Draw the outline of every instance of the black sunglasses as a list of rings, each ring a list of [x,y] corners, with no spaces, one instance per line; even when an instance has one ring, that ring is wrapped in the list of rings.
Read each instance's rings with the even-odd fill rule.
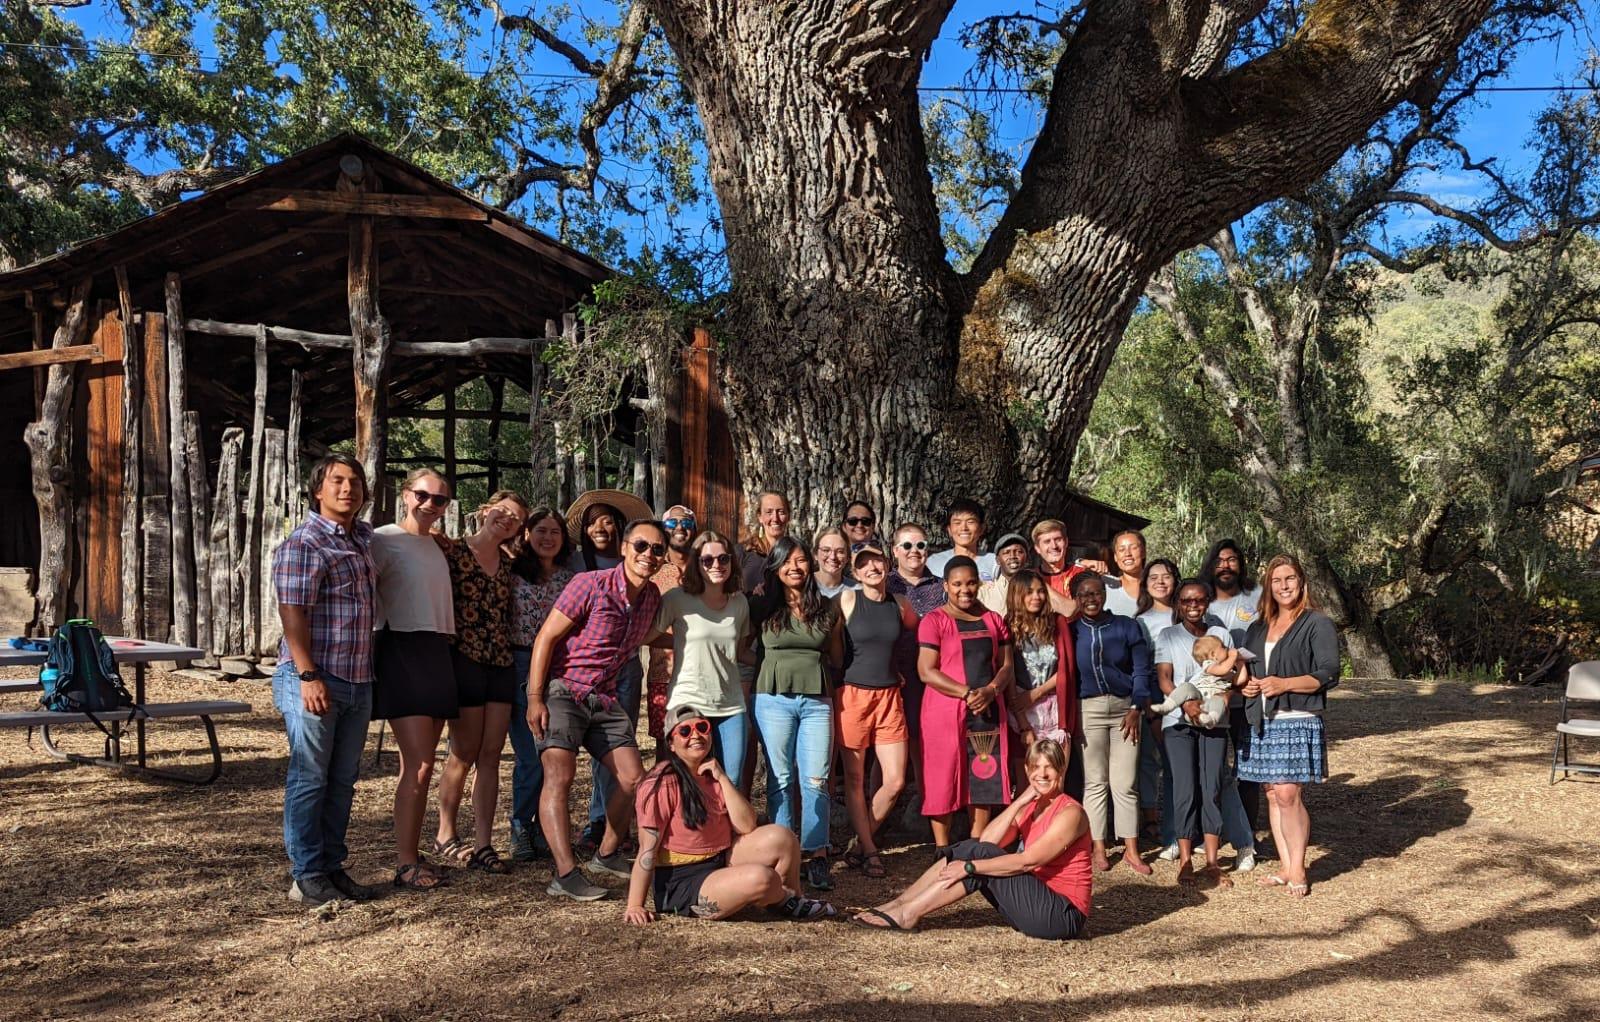
[[[873,517],[850,516],[844,519],[844,524],[853,527],[869,527],[876,523]]]
[[[731,555],[727,553],[723,553],[718,555],[703,555],[699,558],[699,562],[703,568],[710,568],[714,566],[721,567],[727,567],[731,562]]]
[[[450,503],[451,497],[444,495],[436,494],[420,489],[411,491],[418,505],[430,504],[437,508],[444,508]]]
[[[903,541],[898,544],[900,549],[904,551],[919,550],[925,550],[929,544],[925,541]]]
[[[639,539],[634,539],[630,545],[635,553],[643,553],[648,551],[657,558],[665,557],[667,550],[666,544],[660,543],[652,543]]]

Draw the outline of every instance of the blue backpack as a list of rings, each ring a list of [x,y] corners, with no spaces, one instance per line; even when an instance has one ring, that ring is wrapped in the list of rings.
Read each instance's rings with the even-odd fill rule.
[[[89,619],[72,619],[65,622],[50,639],[46,662],[40,669],[40,682],[43,692],[39,702],[45,709],[58,712],[79,712],[88,715],[98,725],[95,714],[137,707],[122,680],[113,654],[101,631]]]

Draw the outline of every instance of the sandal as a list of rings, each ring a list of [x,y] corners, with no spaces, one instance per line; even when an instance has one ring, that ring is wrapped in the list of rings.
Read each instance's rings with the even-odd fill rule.
[[[485,846],[474,851],[468,862],[468,868],[478,870],[497,875],[509,873],[509,867],[504,863],[496,850],[491,846]]]
[[[441,842],[435,838],[432,845],[432,853],[446,862],[459,865],[468,860],[471,850],[470,845],[458,835],[447,842]]]
[[[858,843],[853,840],[850,844],[843,852],[843,860],[848,868],[854,869],[858,869],[862,868],[865,858],[859,849]]]
[[[915,932],[913,928],[902,926],[887,913],[877,909],[865,909],[849,920],[852,924],[866,928],[878,930],[886,930],[891,932],[906,933]],[[866,921],[864,916],[871,916],[883,921],[884,926]]]
[[[434,890],[449,883],[446,877],[420,863],[406,863],[397,868],[393,882],[395,887],[426,891]]]
[[[886,878],[887,870],[880,853],[871,853],[862,858],[860,867],[866,877],[875,879]]]
[[[1309,894],[1309,882],[1300,883],[1292,882],[1286,882],[1284,885],[1289,896],[1297,900],[1306,898]]]

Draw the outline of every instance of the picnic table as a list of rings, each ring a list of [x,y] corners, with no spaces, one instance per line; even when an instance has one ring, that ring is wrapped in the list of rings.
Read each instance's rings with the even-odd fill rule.
[[[107,726],[106,755],[100,758],[64,752],[55,745],[50,728],[70,724],[94,723],[87,714],[51,711],[42,709],[0,714],[0,727],[27,727],[30,741],[33,729],[39,727],[46,752],[59,759],[85,764],[137,770],[160,778],[202,785],[212,783],[221,773],[222,757],[211,716],[251,712],[248,703],[218,700],[159,703],[146,703],[147,668],[153,661],[185,663],[204,656],[206,652],[194,647],[107,635],[106,640],[117,663],[134,667],[134,709],[99,715],[101,723]],[[147,764],[146,722],[152,719],[198,718],[205,728],[212,762],[210,772],[201,778],[152,767]],[[0,667],[22,667],[43,665],[47,657],[44,651],[14,649],[8,646],[0,649]],[[131,762],[124,758],[121,745],[123,725],[134,724],[135,754]],[[40,689],[37,681],[0,681],[0,692],[20,692]]]

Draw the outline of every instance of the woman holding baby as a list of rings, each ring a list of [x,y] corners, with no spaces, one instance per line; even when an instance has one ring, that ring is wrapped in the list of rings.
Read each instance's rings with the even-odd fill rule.
[[[1204,702],[1191,698],[1162,717],[1164,746],[1172,776],[1180,884],[1194,884],[1197,878],[1191,863],[1195,833],[1203,834],[1205,865],[1199,877],[1217,888],[1233,886],[1218,864],[1220,837],[1224,829],[1223,792],[1227,769],[1228,722],[1225,708],[1220,721],[1203,719]],[[1245,674],[1226,627],[1205,623],[1213,595],[1208,583],[1191,580],[1180,585],[1175,599],[1178,622],[1161,630],[1156,639],[1155,668],[1157,685],[1164,696],[1170,696],[1176,687],[1208,675],[1227,685],[1243,685]]]

